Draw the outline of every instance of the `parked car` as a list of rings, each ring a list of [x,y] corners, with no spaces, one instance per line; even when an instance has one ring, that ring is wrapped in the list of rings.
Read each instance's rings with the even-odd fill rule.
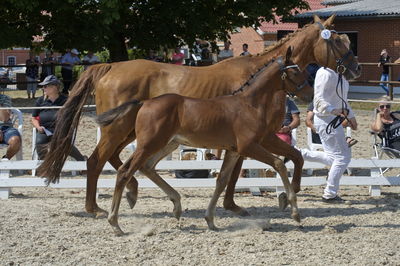
[[[25,66],[18,66],[16,67],[12,67],[9,72],[9,75],[8,76],[11,81],[16,82],[17,80],[17,73],[21,73],[25,74],[26,68]]]
[[[9,72],[7,68],[1,67],[0,68],[0,88],[7,88],[7,84],[4,84],[10,81],[9,78]]]

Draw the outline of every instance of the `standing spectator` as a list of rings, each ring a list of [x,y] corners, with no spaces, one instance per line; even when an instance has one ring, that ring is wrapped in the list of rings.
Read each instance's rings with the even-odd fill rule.
[[[218,62],[219,62],[228,58],[233,57],[233,52],[230,48],[231,43],[230,41],[226,41],[225,43],[224,41],[224,49],[219,51],[218,58]]]
[[[382,72],[381,76],[380,81],[388,81],[389,79],[389,66],[385,64],[388,63],[390,63],[390,57],[388,54],[386,49],[384,49],[381,51],[380,58],[378,63],[378,67],[381,67],[382,65]],[[387,83],[380,83],[380,85],[385,91],[387,95],[389,95],[389,91],[388,88]]]
[[[161,57],[157,56],[155,51],[151,49],[148,51],[148,55],[144,58],[147,60],[149,60],[157,62],[161,62],[163,61]]]
[[[62,93],[66,95],[68,95],[71,84],[73,80],[73,67],[75,64],[79,64],[81,62],[79,56],[78,58],[79,52],[78,50],[74,48],[69,52],[68,52],[62,57],[61,61],[62,67],[61,72],[63,80],[64,87]]]
[[[57,62],[56,58],[54,56],[52,51],[48,50],[47,52],[46,50],[46,57],[43,59],[42,64],[41,80],[43,81],[45,77],[46,77],[49,75],[55,75],[55,65]]]
[[[83,63],[88,64],[84,66],[84,70],[86,70],[89,66],[90,65],[96,64],[100,63],[100,60],[98,56],[93,53],[93,52],[89,50],[87,54],[83,59]]]
[[[26,60],[26,78],[28,83],[27,84],[27,89],[28,99],[30,99],[32,94],[32,98],[35,99],[35,95],[37,87],[37,81],[39,77],[39,67],[40,63],[39,62],[35,57],[33,51],[30,51],[28,60]]]
[[[280,139],[284,141],[290,145],[292,145],[292,135],[291,133],[293,129],[297,128],[300,124],[300,115],[299,117],[300,112],[297,106],[291,99],[287,98],[286,99],[286,111],[282,127],[276,134]]]
[[[32,113],[32,125],[36,128],[37,132],[36,139],[36,147],[39,159],[42,160],[45,156],[47,152],[47,148],[45,144],[49,143],[51,139],[56,125],[55,125],[58,109],[34,109]],[[61,83],[55,75],[50,75],[45,78],[43,82],[39,83],[39,85],[43,86],[44,96],[38,98],[36,102],[36,107],[63,106],[67,99],[65,95],[60,94]],[[83,161],[87,159],[81,154],[77,148],[73,144],[71,151],[69,155],[78,161]]]
[[[0,109],[0,144],[7,144],[8,146],[6,153],[2,158],[2,161],[11,159],[21,148],[21,137],[17,129],[14,128],[11,119],[11,113],[12,113],[10,109]],[[12,107],[11,99],[8,95],[0,94],[0,107]]]
[[[185,56],[183,52],[182,54],[180,47],[176,47],[171,59],[171,63],[177,65],[183,65],[184,60]]]
[[[250,52],[248,50],[248,44],[246,43],[245,42],[242,46],[243,52],[239,55],[242,56],[250,55]]]

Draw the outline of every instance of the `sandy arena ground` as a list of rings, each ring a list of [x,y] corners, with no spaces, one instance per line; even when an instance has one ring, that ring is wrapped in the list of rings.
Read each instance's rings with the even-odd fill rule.
[[[124,198],[121,203],[119,223],[126,236],[115,237],[106,219],[95,219],[84,213],[85,189],[22,188],[13,190],[9,200],[0,200],[0,265],[233,265],[400,265],[400,187],[383,187],[381,197],[369,197],[368,187],[342,187],[341,196],[347,200],[345,204],[331,205],[320,202],[322,187],[304,187],[298,195],[298,204],[302,218],[300,226],[290,218],[290,211],[278,211],[275,193],[266,191],[261,198],[247,193],[236,193],[236,202],[251,212],[251,217],[238,217],[222,208],[222,199],[218,203],[215,222],[221,231],[209,231],[203,217],[213,189],[177,189],[182,197],[183,214],[180,224],[172,216],[172,204],[164,193],[157,189],[140,189],[137,205],[132,211]],[[353,158],[368,158],[372,155],[371,137],[368,133],[368,126],[372,119],[369,112],[357,112],[360,129],[352,135],[360,142],[353,147]],[[78,132],[77,146],[86,155],[90,155],[96,141],[96,128],[92,114],[85,114]],[[24,158],[29,159],[31,155],[31,135],[30,116],[25,114],[24,138]],[[99,206],[110,210],[112,189],[100,190]],[[305,147],[305,126],[303,122],[298,131],[298,146]],[[108,174],[101,177],[114,178],[115,174]],[[129,152],[125,151],[123,157],[128,156]],[[305,115],[302,111],[302,121]]]

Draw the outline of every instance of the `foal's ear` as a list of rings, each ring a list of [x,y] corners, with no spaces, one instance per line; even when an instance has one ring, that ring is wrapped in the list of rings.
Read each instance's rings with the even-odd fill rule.
[[[286,53],[286,62],[289,62],[291,60],[292,52],[293,49],[292,46],[289,46]]]
[[[331,26],[332,25],[334,20],[336,16],[336,14],[334,14],[328,18],[324,23],[324,26],[327,27]]]

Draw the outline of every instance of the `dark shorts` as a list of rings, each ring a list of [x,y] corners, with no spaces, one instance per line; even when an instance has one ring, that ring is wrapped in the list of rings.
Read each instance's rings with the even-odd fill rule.
[[[5,126],[1,126],[0,129],[2,131],[3,135],[3,142],[2,140],[1,144],[8,144],[10,139],[15,136],[21,137],[17,129],[13,128],[14,127]]]

